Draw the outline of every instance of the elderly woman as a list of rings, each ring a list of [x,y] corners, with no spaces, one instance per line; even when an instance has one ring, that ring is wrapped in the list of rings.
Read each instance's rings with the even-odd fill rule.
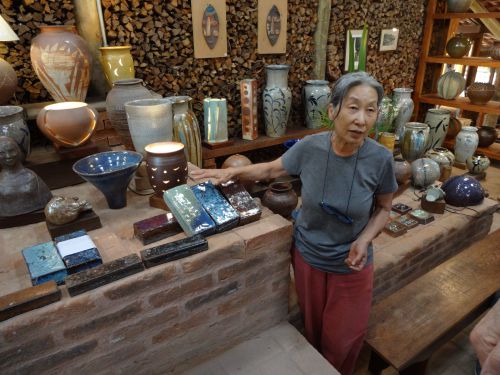
[[[393,192],[397,189],[391,152],[366,136],[377,119],[379,105],[383,96],[383,88],[374,78],[362,71],[342,76],[335,84],[327,114],[334,123],[334,131],[320,133],[306,137],[291,148],[280,158],[271,162],[221,170],[202,170],[191,173],[194,178],[209,178],[215,183],[221,183],[232,179],[261,180],[291,175],[300,175],[302,204],[295,223],[292,256],[298,298],[304,321],[306,338],[316,348],[344,375],[352,373],[366,333],[372,296],[373,274],[373,251],[371,242],[384,227],[391,209]]]

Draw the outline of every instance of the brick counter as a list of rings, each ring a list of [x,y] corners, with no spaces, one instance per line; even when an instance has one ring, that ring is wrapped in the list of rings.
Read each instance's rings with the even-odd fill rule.
[[[44,371],[59,373],[86,373],[117,372],[158,373],[181,372],[286,319],[288,307],[289,255],[292,230],[291,222],[266,210],[262,220],[208,238],[209,250],[191,257],[158,266],[70,299],[63,287],[63,300],[0,323],[0,373],[36,373]],[[103,228],[89,232],[100,250],[105,262],[150,246],[142,246],[134,237],[131,223],[162,212],[147,205],[147,198],[128,193],[129,204],[126,209],[113,211],[106,208],[104,198],[89,184],[62,189],[65,195],[90,198],[103,223]],[[1,264],[0,273],[2,295],[31,285],[20,252],[23,247],[50,239],[43,223],[0,231]],[[158,244],[184,237],[180,234]]]

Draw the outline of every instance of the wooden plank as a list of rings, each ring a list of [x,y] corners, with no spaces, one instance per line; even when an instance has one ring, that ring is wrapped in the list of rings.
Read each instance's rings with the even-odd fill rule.
[[[478,147],[475,153],[479,153],[484,155],[491,159],[496,160],[500,160],[500,144],[498,143],[494,143],[488,147]],[[451,150],[454,150],[455,140],[445,140],[443,144],[443,147],[445,147]]]
[[[449,338],[485,309],[487,300],[497,291],[500,281],[500,249],[497,245],[500,241],[500,229],[488,236],[378,303],[372,309],[367,342],[381,357],[396,368],[401,370],[431,354],[442,341]]]
[[[436,13],[434,16],[435,19],[456,19],[454,18],[463,19],[471,19],[492,18],[496,18],[494,19],[500,18],[500,12],[489,12],[483,13],[485,12],[481,13]]]
[[[500,115],[500,102],[496,101],[490,101],[486,104],[482,105],[478,105],[470,103],[469,99],[464,97],[457,97],[456,99],[450,100],[445,99],[441,98],[435,93],[433,94],[425,94],[418,97],[418,101],[430,104],[436,104],[468,110],[480,113],[488,113]]]
[[[497,67],[500,67],[500,62],[496,60],[490,58],[478,57],[470,57],[454,58],[446,56],[429,56],[424,59],[428,63],[451,64],[455,64],[471,66]]]
[[[307,135],[314,134],[330,130],[326,128],[316,129],[301,128],[287,129],[286,135],[279,137],[268,137],[264,135],[259,136],[256,140],[252,140],[234,139],[234,144],[229,146],[214,149],[210,149],[206,147],[202,147],[202,156],[203,160],[216,158],[217,157],[235,154],[278,145],[283,143],[284,141],[297,138],[302,138]]]

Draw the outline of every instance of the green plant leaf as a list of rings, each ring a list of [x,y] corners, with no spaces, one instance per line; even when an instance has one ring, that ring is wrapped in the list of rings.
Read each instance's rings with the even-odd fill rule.
[[[347,69],[349,73],[354,72],[354,42],[351,31],[349,31],[348,34],[348,39],[349,37],[348,43],[349,51],[348,49],[349,56],[349,60],[348,69]]]
[[[365,22],[363,29],[360,48],[359,57],[358,70],[361,71],[365,71],[366,67],[367,46],[368,28],[367,24]]]

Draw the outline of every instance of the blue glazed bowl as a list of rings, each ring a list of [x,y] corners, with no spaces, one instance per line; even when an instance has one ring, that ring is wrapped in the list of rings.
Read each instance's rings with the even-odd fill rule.
[[[94,154],[86,157],[73,164],[73,171],[100,190],[104,195],[110,209],[115,209],[126,207],[126,196],[127,188],[136,170],[139,166],[143,158],[141,153],[130,151],[111,151]]]
[[[484,191],[480,183],[475,178],[463,176],[455,176],[450,178],[443,184],[441,188],[445,193],[445,199],[446,203],[456,206],[461,207],[471,206],[480,204],[484,199]]]
[[[286,147],[285,148],[289,149],[299,141],[301,140],[299,139],[291,139],[286,141],[282,144]]]

